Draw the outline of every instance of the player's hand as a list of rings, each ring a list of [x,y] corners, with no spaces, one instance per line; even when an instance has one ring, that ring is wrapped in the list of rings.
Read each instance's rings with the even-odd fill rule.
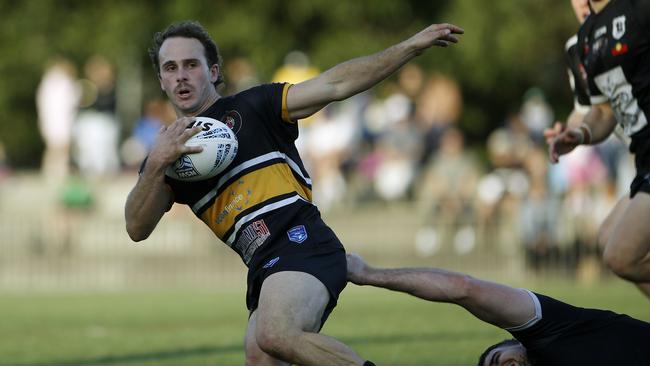
[[[347,263],[347,277],[349,281],[358,285],[362,285],[366,283],[364,279],[367,272],[370,268],[365,262],[361,256],[355,253],[351,253],[346,255]]]
[[[200,126],[188,127],[194,121],[194,117],[184,117],[177,120],[168,126],[163,126],[160,130],[155,143],[149,155],[148,164],[152,162],[156,162],[166,167],[176,161],[181,155],[201,152],[203,148],[200,146],[186,146],[185,144],[191,137],[200,132],[202,128]]]
[[[558,121],[556,121],[552,128],[548,128],[544,129],[543,134],[544,137],[547,144],[547,145],[551,145],[554,139],[565,130],[565,128],[564,124]]]
[[[426,28],[412,37],[410,40],[417,51],[417,52],[421,52],[430,47],[436,45],[434,46],[446,47],[453,43],[459,43],[459,38],[455,35],[463,34],[465,30],[452,24],[444,23],[446,24],[434,24]]]
[[[583,142],[584,136],[582,132],[578,129],[569,129],[562,132],[553,139],[549,146],[549,156],[552,163],[556,163],[559,161],[559,157],[572,151],[572,150]]]

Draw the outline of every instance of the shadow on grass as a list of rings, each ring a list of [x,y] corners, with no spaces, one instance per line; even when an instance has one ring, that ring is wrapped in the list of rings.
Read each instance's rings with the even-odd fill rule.
[[[0,366],[83,366],[137,363],[147,361],[179,359],[204,355],[215,355],[238,352],[243,352],[243,344],[209,347],[208,346],[170,351],[164,351],[119,355],[104,356],[95,358],[66,360],[46,362],[20,363],[0,363]],[[371,345],[392,344],[408,342],[424,342],[470,340],[493,338],[494,333],[486,332],[443,332],[421,333],[400,334],[369,336],[343,337],[337,338],[342,342],[351,346],[358,345]]]

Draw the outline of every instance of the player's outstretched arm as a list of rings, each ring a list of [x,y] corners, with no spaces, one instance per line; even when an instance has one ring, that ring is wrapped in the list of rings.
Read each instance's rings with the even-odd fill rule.
[[[173,202],[173,194],[170,188],[165,182],[165,169],[183,154],[196,152],[200,152],[202,148],[198,146],[185,146],[185,142],[192,136],[199,132],[201,128],[197,126],[187,129],[188,124],[193,120],[190,118],[181,118],[167,127],[162,128],[154,145],[148,157],[146,165],[140,175],[136,184],[128,196],[125,206],[126,231],[132,240],[139,241],[146,239],[153,231],[164,214],[171,206]]]
[[[287,106],[290,118],[296,120],[310,116],[331,102],[345,99],[370,88],[390,75],[403,65],[432,46],[446,47],[459,41],[456,35],[464,33],[463,29],[451,24],[435,24],[428,27],[404,41],[375,54],[357,58],[339,64],[312,79],[295,85],[289,90],[287,98]]]
[[[548,142],[550,139],[549,148],[549,154],[551,162],[556,163],[559,161],[559,157],[570,152],[576,147],[581,144],[596,144],[606,139],[614,130],[617,122],[613,111],[609,102],[605,102],[597,105],[593,105],[582,119],[582,123],[577,127],[569,128],[563,130],[555,136],[550,138],[545,134]]]
[[[453,303],[461,306],[481,320],[502,328],[508,328],[522,325],[535,317],[535,304],[526,290],[511,287],[477,279],[464,274],[433,268],[401,268],[389,269],[373,267],[365,263],[361,257],[356,254],[347,254],[348,280],[358,285],[368,285],[392,290],[407,293],[422,299],[437,302]]]

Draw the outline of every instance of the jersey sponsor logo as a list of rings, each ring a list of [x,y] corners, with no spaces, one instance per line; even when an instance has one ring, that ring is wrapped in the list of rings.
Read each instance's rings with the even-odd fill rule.
[[[607,27],[604,25],[603,25],[594,32],[593,38],[596,39],[601,37],[607,33]]]
[[[307,239],[308,235],[304,225],[299,225],[288,230],[287,233],[288,236],[290,241],[301,244],[303,242]]]
[[[630,136],[640,130],[647,125],[647,120],[645,115],[638,105],[637,101],[632,93],[632,87],[625,75],[621,66],[619,66],[595,77],[594,80],[599,89],[610,101],[617,120],[623,128],[626,135]]]
[[[230,110],[223,115],[220,120],[225,124],[236,134],[238,133],[241,128],[243,121],[241,116],[239,112],[235,110]]]
[[[616,17],[613,19],[612,28],[612,35],[614,39],[619,40],[625,34],[626,30],[626,19],[625,14],[621,16]]]
[[[196,121],[196,120],[192,122],[185,128],[189,129],[194,128],[192,127],[198,126],[202,127],[202,131],[204,132],[209,131],[213,124],[212,122]]]
[[[256,249],[263,245],[270,235],[271,235],[269,230],[263,219],[260,219],[249,224],[246,228],[242,230],[238,239],[234,246],[234,248],[240,252],[245,263],[249,263]]]
[[[190,156],[184,155],[174,163],[174,171],[178,177],[184,179],[194,177],[199,175],[199,173],[194,166],[192,162]]]
[[[280,257],[276,257],[270,260],[265,264],[264,264],[263,268],[270,268],[276,264],[280,259]]]
[[[250,198],[253,192],[251,189],[246,189],[246,193],[238,193],[233,187],[229,194],[232,198],[230,201],[217,216],[215,220],[215,224],[221,224],[226,217],[231,213],[235,211],[240,212],[242,211],[244,207],[250,203]],[[240,186],[244,184],[244,180],[240,180],[237,182],[237,186]]]

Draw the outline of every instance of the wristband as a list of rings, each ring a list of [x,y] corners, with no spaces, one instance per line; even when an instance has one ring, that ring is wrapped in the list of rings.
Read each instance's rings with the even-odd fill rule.
[[[588,145],[591,143],[592,139],[592,133],[590,128],[587,124],[583,123],[579,126],[579,130],[582,134],[583,138],[582,139],[581,144],[585,144]]]

